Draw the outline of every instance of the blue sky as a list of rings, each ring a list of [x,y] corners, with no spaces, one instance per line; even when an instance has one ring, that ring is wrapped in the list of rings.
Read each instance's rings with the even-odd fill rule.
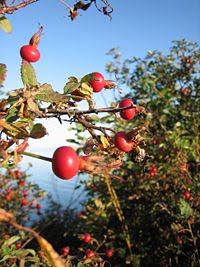
[[[96,70],[103,73],[106,79],[105,66],[110,58],[104,54],[111,48],[118,46],[122,54],[126,57],[138,56],[143,57],[148,50],[153,50],[157,49],[166,53],[171,45],[171,40],[178,40],[185,38],[190,41],[200,42],[200,0],[169,0],[165,1],[157,0],[109,0],[114,9],[111,21],[96,10],[95,7],[91,7],[87,12],[80,12],[80,16],[73,22],[67,17],[68,11],[64,5],[58,0],[39,0],[39,1],[8,16],[13,26],[13,31],[10,35],[0,30],[0,62],[7,64],[8,72],[4,90],[6,91],[23,86],[20,79],[20,67],[21,59],[19,53],[20,47],[27,43],[32,35],[37,31],[39,22],[44,28],[43,33],[39,47],[41,58],[34,66],[39,82],[42,83],[46,82],[51,83],[56,91],[62,92],[62,89],[69,76],[81,77],[86,74]],[[45,153],[45,148],[51,148],[48,153],[51,153],[58,146],[62,145],[66,137],[67,130],[67,126],[62,126],[55,122],[46,122],[47,129],[49,136],[31,143],[29,151]],[[98,93],[97,100],[101,100]],[[73,3],[73,0],[67,3]],[[45,169],[48,168],[45,164]]]
[[[21,82],[19,78],[19,68],[21,60],[19,54],[20,47],[28,42],[33,33],[37,31],[39,22],[44,28],[44,30],[39,49],[41,53],[41,60],[34,64],[39,82],[49,82],[53,84],[55,89],[61,91],[68,77],[72,75],[80,77],[87,73],[95,70],[105,73],[105,64],[109,59],[105,54],[111,47],[119,47],[123,55],[127,57],[136,56],[144,56],[147,50],[152,50],[156,49],[166,52],[171,45],[171,41],[185,38],[191,41],[200,41],[200,0],[170,0],[166,1],[154,0],[149,1],[145,0],[109,0],[114,7],[113,18],[111,21],[106,17],[96,11],[95,7],[91,7],[87,12],[80,12],[81,15],[73,22],[67,17],[68,11],[64,5],[58,0],[41,0],[13,14],[8,16],[13,26],[13,32],[9,35],[0,30],[1,49],[0,60],[8,65],[8,76],[4,88],[9,90],[17,86],[21,86]],[[72,0],[67,3],[73,3]]]

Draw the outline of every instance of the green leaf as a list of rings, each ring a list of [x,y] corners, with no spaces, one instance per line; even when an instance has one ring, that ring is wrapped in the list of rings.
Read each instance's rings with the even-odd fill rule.
[[[80,85],[80,83],[76,81],[75,82],[73,81],[69,81],[69,83],[68,81],[64,87],[64,94],[70,93],[78,89]]]
[[[28,253],[34,256],[36,256],[36,254],[35,250],[31,249],[25,249],[29,252]]]
[[[118,248],[117,251],[118,256],[123,259],[124,258],[126,254],[126,250],[123,248]]]
[[[33,86],[37,86],[38,84],[34,69],[30,63],[24,60],[22,60],[21,71],[21,75],[22,81],[24,85],[29,87]]]
[[[92,74],[88,74],[83,77],[80,82],[80,83],[84,83],[87,82],[87,83],[93,80],[94,80],[95,76],[95,74],[91,73]]]
[[[57,103],[63,102],[63,103],[69,100],[69,97],[66,96],[57,92],[53,91],[52,86],[50,84],[46,84],[46,83],[44,84],[38,88],[37,95],[35,97],[36,100],[39,100],[44,102]]]
[[[19,111],[16,107],[11,107],[8,112],[7,116],[6,117],[6,121],[8,122],[12,122],[18,119],[18,115],[17,115]]]
[[[10,22],[5,16],[1,16],[0,19],[0,26],[5,32],[10,33],[12,30],[12,26]]]
[[[1,63],[0,64],[0,87],[2,86],[4,79],[5,81],[6,73],[6,65]]]
[[[84,267],[85,265],[80,262],[77,264],[77,267]]]
[[[0,258],[0,262],[3,262],[10,258],[13,258],[9,255],[5,255],[1,260]]]
[[[18,236],[13,236],[7,240],[3,243],[3,246],[10,246],[11,245],[20,239],[20,237]]]
[[[188,203],[188,201],[187,203],[184,199],[180,199],[179,203],[179,207],[181,212],[181,215],[186,218],[187,218],[193,215],[194,211],[193,210]]]
[[[71,82],[78,83],[78,79],[75,77],[73,76],[71,76],[67,79]]]

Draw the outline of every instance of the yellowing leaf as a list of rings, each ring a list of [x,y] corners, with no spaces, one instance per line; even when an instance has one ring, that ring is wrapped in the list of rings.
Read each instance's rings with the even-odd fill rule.
[[[54,267],[65,267],[65,265],[58,253],[54,250],[51,244],[45,239],[39,235],[38,235],[34,237],[38,238],[37,239],[38,243],[39,243],[41,248],[44,252],[49,261],[52,265]]]
[[[107,138],[103,135],[101,135],[100,138],[102,144],[104,148],[106,148],[110,146],[110,144]]]
[[[86,95],[91,95],[93,91],[92,87],[86,82],[82,82],[84,83],[81,83],[79,91],[83,94]]]
[[[10,33],[12,31],[12,27],[10,22],[5,16],[1,16],[3,17],[0,17],[0,26],[5,32]]]

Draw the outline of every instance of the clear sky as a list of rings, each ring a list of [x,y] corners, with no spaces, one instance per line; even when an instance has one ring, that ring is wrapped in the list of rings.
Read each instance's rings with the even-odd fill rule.
[[[22,86],[20,78],[20,67],[21,59],[19,53],[20,47],[27,43],[32,35],[37,31],[39,22],[44,28],[43,33],[39,47],[41,58],[34,66],[39,82],[42,83],[46,82],[51,83],[56,91],[61,91],[69,76],[81,77],[86,74],[96,70],[103,73],[106,79],[105,66],[110,58],[104,54],[111,48],[118,46],[122,54],[126,57],[139,56],[143,57],[148,50],[159,50],[167,53],[172,40],[179,40],[184,38],[190,41],[200,42],[200,0],[109,0],[114,9],[111,20],[97,11],[95,7],[91,7],[87,12],[80,12],[80,16],[73,22],[67,17],[68,11],[64,5],[58,0],[39,0],[39,1],[8,16],[13,26],[13,31],[10,35],[0,30],[0,62],[5,63],[8,69],[7,78],[5,84],[5,91],[17,88]],[[49,136],[39,141],[38,140],[29,147],[31,151],[44,149],[47,145],[53,149],[62,144],[65,139],[67,128],[56,123],[56,128],[49,121],[48,128]],[[75,3],[71,0],[69,4]]]
[[[8,65],[8,75],[5,87],[9,90],[17,86],[21,86],[21,82],[19,78],[19,68],[21,60],[19,54],[20,47],[28,42],[33,33],[37,31],[39,22],[44,28],[44,30],[39,49],[41,53],[41,60],[34,64],[39,82],[51,82],[56,90],[61,91],[68,77],[72,75],[80,77],[85,74],[95,70],[104,73],[106,63],[109,59],[105,54],[111,47],[119,47],[122,53],[125,57],[138,56],[144,56],[147,50],[152,50],[156,49],[166,52],[170,46],[172,40],[176,40],[184,38],[191,41],[200,41],[200,0],[169,0],[165,1],[159,0],[109,0],[114,8],[111,21],[96,10],[95,7],[91,7],[87,12],[80,12],[81,15],[73,22],[67,17],[68,11],[66,7],[58,0],[39,0],[39,1],[8,16],[13,26],[13,33],[7,34],[0,30],[0,61]],[[72,3],[75,1],[69,0],[68,3]]]

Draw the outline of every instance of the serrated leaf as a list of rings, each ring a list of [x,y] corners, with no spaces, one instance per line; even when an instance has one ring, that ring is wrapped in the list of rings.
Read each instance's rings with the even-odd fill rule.
[[[1,16],[0,19],[0,26],[5,32],[10,33],[12,30],[12,26],[10,22],[5,16]]]
[[[110,144],[107,138],[103,135],[101,135],[100,138],[100,140],[104,148],[106,148],[110,146]]]
[[[71,81],[69,81],[69,83],[68,81],[64,87],[64,94],[68,94],[71,93],[79,88],[80,84],[80,83],[76,81],[77,82]]]
[[[88,74],[83,77],[80,82],[82,83],[87,82],[87,83],[93,81],[95,77],[95,74],[91,73],[92,74]]]
[[[179,207],[181,212],[181,215],[186,218],[187,218],[193,215],[194,212],[192,208],[190,207],[189,203],[187,203],[184,199],[180,199],[179,203]]]
[[[38,123],[34,125],[30,133],[30,137],[36,139],[41,138],[47,134],[46,128],[40,123]]]
[[[39,87],[37,93],[34,98],[37,100],[39,100],[45,102],[56,103],[63,102],[63,103],[69,100],[69,97],[66,96],[57,92],[53,91],[52,86],[50,84],[46,84],[46,83]]]
[[[0,64],[0,88],[2,86],[3,82],[4,81],[6,76],[6,70],[7,72],[6,67],[6,65],[1,63]]]
[[[23,84],[28,87],[33,86],[37,86],[38,84],[35,72],[33,66],[28,62],[24,60],[22,60],[21,71],[21,76]]]

